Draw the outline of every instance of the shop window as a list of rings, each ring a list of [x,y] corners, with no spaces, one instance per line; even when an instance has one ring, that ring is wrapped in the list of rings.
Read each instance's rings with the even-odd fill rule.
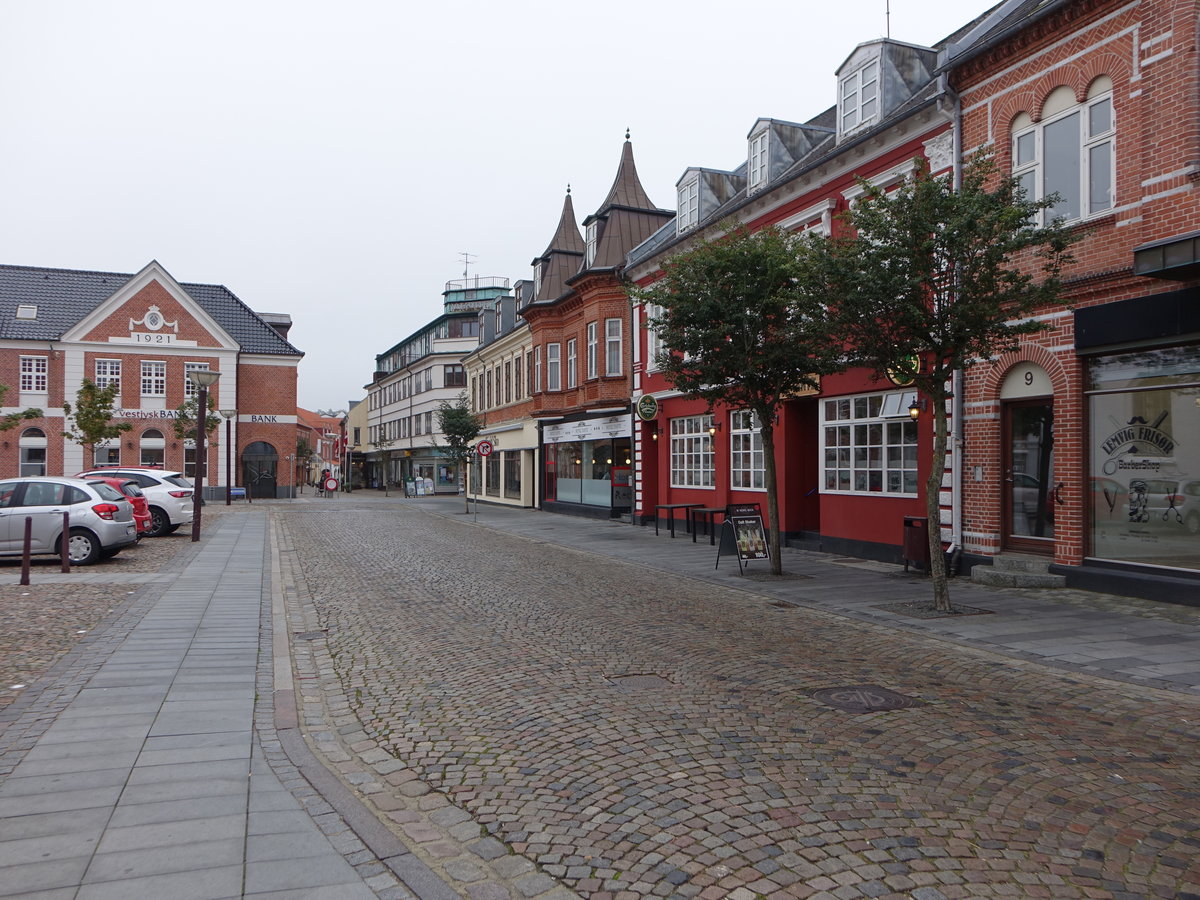
[[[902,406],[905,391],[827,400],[822,404],[823,466],[823,492],[879,493],[914,496],[917,492],[917,423],[907,418],[907,409]]]
[[[486,458],[485,466],[486,470],[485,491],[488,496],[499,496],[501,491],[500,478],[501,465],[500,462],[500,454],[494,452]]]
[[[156,429],[147,429],[141,436],[139,465],[144,466],[163,467],[165,460],[165,441],[163,433]]]
[[[1091,556],[1107,560],[1200,571],[1200,419],[1197,415],[1197,398],[1200,394],[1200,347],[1192,346],[1107,355],[1090,360],[1088,390],[1090,432],[1088,500],[1091,512]],[[1067,497],[1074,486],[1066,484]]]
[[[765,489],[765,466],[761,432],[760,426],[756,415],[749,411],[735,411],[730,418],[730,445],[731,451],[730,474],[730,484],[731,488],[756,490]]]
[[[670,478],[672,487],[714,487],[714,461],[710,431],[715,419],[709,415],[673,418],[670,424]]]
[[[120,451],[119,442],[115,441],[110,444],[99,444],[95,446],[94,466],[119,465],[120,461]]]
[[[504,496],[509,499],[521,499],[521,451],[505,451],[503,455],[504,477]]]

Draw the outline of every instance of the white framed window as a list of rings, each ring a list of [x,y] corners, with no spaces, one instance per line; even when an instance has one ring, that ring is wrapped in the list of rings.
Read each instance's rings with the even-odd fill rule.
[[[825,400],[822,406],[823,492],[913,495],[917,494],[917,423],[909,418],[904,401],[911,393],[893,392]]]
[[[534,364],[531,371],[532,380],[531,393],[542,391],[542,361],[541,346],[534,347]]]
[[[593,220],[586,225],[585,232],[585,247],[586,259],[585,266],[589,267],[594,263],[596,256],[598,242],[599,220]]]
[[[879,117],[879,59],[873,59],[843,78],[840,83],[839,100],[839,133],[846,134],[870,123]]]
[[[95,361],[94,382],[98,388],[104,388],[116,383],[119,393],[120,388],[121,364],[121,359],[99,359]]]
[[[567,341],[567,388],[573,388],[577,386],[577,343],[576,339],[571,339]]]
[[[184,394],[186,399],[191,399],[197,396],[199,388],[196,382],[190,377],[192,372],[209,370],[209,363],[185,362],[184,367]]]
[[[696,177],[685,182],[679,186],[677,196],[677,215],[676,220],[678,234],[696,226],[698,222],[698,208],[699,178]]]
[[[1022,114],[1014,120],[1012,134],[1012,172],[1028,199],[1039,200],[1056,193],[1061,197],[1055,206],[1042,212],[1043,222],[1059,218],[1069,222],[1111,211],[1115,202],[1115,122],[1111,81],[1103,76],[1093,83],[1086,102],[1078,104],[1071,88],[1061,87],[1052,92],[1044,104],[1042,121],[1034,123],[1028,114]]]
[[[587,356],[587,379],[594,379],[598,377],[598,322],[589,322],[586,328]]]
[[[555,342],[546,344],[546,391],[561,391],[561,347],[559,343]]]
[[[142,360],[141,365],[141,396],[146,397],[166,397],[166,361]]]
[[[20,356],[19,389],[21,393],[46,393],[48,389],[48,358],[43,356]]]
[[[606,342],[605,346],[606,360],[605,375],[610,376],[618,376],[622,374],[622,320],[618,318],[610,318],[605,320]]]
[[[165,440],[163,432],[157,429],[147,429],[141,436],[139,443],[139,465],[150,467],[160,467],[164,464],[165,454]]]
[[[748,168],[748,189],[753,192],[766,184],[768,176],[768,144],[769,132],[765,129],[757,134],[752,136],[749,141]]]
[[[659,367],[659,358],[667,349],[659,328],[650,324],[650,320],[661,318],[664,313],[664,308],[656,304],[646,304],[645,309],[645,326],[647,333],[647,369],[655,372]]]
[[[734,411],[730,417],[730,488],[754,490],[765,490],[765,462],[760,425],[757,416],[749,411]]]
[[[714,487],[714,463],[711,437],[709,430],[713,425],[713,417],[709,415],[674,418],[670,423],[670,482],[672,487]]]

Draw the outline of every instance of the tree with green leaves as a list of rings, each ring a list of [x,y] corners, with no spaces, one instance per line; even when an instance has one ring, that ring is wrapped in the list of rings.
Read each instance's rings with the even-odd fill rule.
[[[74,406],[68,402],[63,402],[65,421],[63,432],[64,437],[82,447],[85,453],[85,468],[94,465],[96,446],[116,438],[133,427],[130,422],[113,422],[114,404],[120,386],[114,381],[101,388],[85,376],[78,391]]]
[[[855,234],[829,243],[829,277],[837,318],[856,362],[872,370],[875,378],[899,375],[929,402],[934,422],[934,451],[925,491],[935,609],[952,610],[940,533],[940,496],[948,442],[947,405],[953,394],[954,374],[1016,348],[1022,338],[1048,328],[1032,314],[1059,302],[1060,276],[1074,238],[1059,222],[1037,225],[1042,210],[1052,210],[1058,195],[1037,202],[1028,199],[1014,178],[1000,174],[990,156],[981,153],[968,162],[957,190],[948,178],[931,174],[924,160],[918,160],[913,176],[891,193],[863,182],[866,194],[847,216]]]
[[[455,463],[460,472],[464,472],[471,461],[474,453],[473,444],[482,429],[483,424],[479,417],[471,412],[465,390],[459,396],[454,404],[442,400],[437,411],[438,429],[445,439],[445,444],[438,444],[435,440],[435,445],[444,450],[444,455]],[[466,512],[470,511],[469,493],[464,492],[465,496]]]
[[[187,400],[177,408],[177,414],[173,425],[175,436],[181,440],[195,440],[199,402],[198,394]],[[206,415],[204,420],[206,437],[209,441],[222,420],[220,416],[211,414],[216,408],[216,399],[211,391],[207,394],[207,406],[210,414]]]
[[[28,408],[22,411],[0,415],[0,431],[6,431],[15,427],[22,421],[43,418],[44,412],[39,408]],[[4,397],[8,390],[8,386],[0,384],[0,406],[2,406]]]
[[[668,349],[656,361],[669,381],[686,396],[705,400],[711,413],[719,403],[733,411],[750,411],[762,437],[772,574],[781,575],[779,508],[775,445],[776,416],[781,406],[798,392],[819,387],[819,376],[844,369],[844,352],[823,307],[826,299],[821,251],[798,235],[771,226],[754,232],[737,223],[726,223],[719,235],[669,259],[663,266],[662,277],[647,287],[629,289],[634,301],[657,306],[662,312],[648,319]]]

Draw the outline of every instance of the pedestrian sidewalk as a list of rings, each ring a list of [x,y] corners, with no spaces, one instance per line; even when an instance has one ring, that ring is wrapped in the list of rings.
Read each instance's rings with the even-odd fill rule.
[[[696,542],[680,522],[673,539],[666,528],[640,527],[626,522],[576,517],[471,501],[471,514],[467,514],[463,497],[427,496],[393,502],[532,539],[598,554],[763,595],[773,602],[819,609],[858,620],[921,633],[1058,668],[1200,695],[1200,607],[1189,607],[1075,590],[1038,590],[983,587],[962,577],[951,580],[951,601],[969,614],[931,618],[918,617],[917,611],[896,608],[932,599],[929,579],[895,565],[788,548],[782,549],[784,578],[771,578],[767,562],[751,562],[742,576],[736,558],[727,553],[717,562],[717,550],[702,533]]]
[[[157,593],[97,635],[91,678],[63,672],[50,700],[32,705],[4,731],[6,752],[0,762],[0,848],[0,896],[100,900],[104,898],[337,898],[412,897],[401,888],[379,891],[397,880],[376,878],[370,885],[343,855],[361,846],[291,765],[275,739],[270,657],[272,635],[262,611],[271,591],[267,510],[249,510],[208,527],[196,553],[170,583],[149,585]]]

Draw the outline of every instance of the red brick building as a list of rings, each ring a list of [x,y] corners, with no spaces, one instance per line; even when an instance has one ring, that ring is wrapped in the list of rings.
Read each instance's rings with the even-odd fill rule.
[[[791,231],[832,234],[842,226],[839,217],[865,192],[858,178],[887,189],[912,173],[917,156],[925,159],[936,174],[953,168],[954,99],[937,74],[940,47],[926,48],[884,38],[857,45],[838,70],[836,105],[800,123],[760,117],[747,134],[746,156],[730,169],[689,167],[678,181],[678,212],[674,220],[629,254],[626,275],[639,284],[651,284],[669,256],[722,234],[723,223],[732,217],[752,230],[772,225]],[[774,428],[779,496],[779,522],[771,524],[789,545],[891,561],[898,559],[906,517],[925,517],[923,487],[932,457],[931,416],[915,423],[908,412],[916,394],[899,384],[873,380],[869,371],[853,370],[822,379],[820,390],[784,401]],[[759,423],[749,411],[719,405],[710,412],[704,401],[682,396],[660,372],[655,359],[664,348],[646,322],[660,311],[638,307],[642,328],[634,362],[634,398],[646,398],[647,419],[636,427],[637,509],[643,520],[686,516],[679,503],[717,510],[732,504],[757,504],[766,517],[765,462]],[[943,538],[955,541],[952,491],[943,498]]]
[[[292,496],[295,476],[284,460],[296,450],[296,369],[303,354],[287,341],[288,315],[254,313],[223,285],[180,284],[156,261],[134,275],[0,265],[0,384],[6,385],[5,412],[38,407],[44,417],[23,422],[0,439],[0,474],[72,474],[97,464],[153,465],[194,474],[196,452],[191,438],[178,438],[173,427],[179,406],[195,395],[196,387],[186,373],[199,368],[222,373],[210,392],[219,411],[232,412],[229,428],[235,448],[230,473],[226,466],[224,422],[210,434],[206,486],[221,497],[230,477],[257,497]],[[73,404],[84,377],[102,385],[113,382],[120,386],[115,419],[133,426],[118,439],[96,449],[96,459],[85,459],[83,447],[64,438],[63,401]]]
[[[630,302],[620,277],[627,253],[674,215],[653,205],[638,178],[628,134],[612,188],[596,212],[585,218],[582,242],[568,201],[553,240],[543,255],[534,261],[535,297],[520,310],[529,327],[532,356],[528,365],[530,411],[540,427],[542,455],[540,464],[541,506],[545,510],[608,517],[632,511],[632,442],[630,409],[633,325]]]
[[[1156,0],[1135,4],[1089,0],[1004,4],[965,47],[949,54],[950,80],[962,99],[962,145],[966,151],[991,144],[1003,168],[1016,174],[1034,197],[1061,195],[1054,213],[1079,226],[1076,260],[1066,273],[1066,306],[1040,311],[1052,328],[994,364],[972,370],[964,394],[964,542],[967,552],[1002,563],[1013,553],[1040,555],[1072,584],[1194,601],[1200,590],[1200,346],[1200,205],[1200,79],[1196,63],[1200,3]]]

